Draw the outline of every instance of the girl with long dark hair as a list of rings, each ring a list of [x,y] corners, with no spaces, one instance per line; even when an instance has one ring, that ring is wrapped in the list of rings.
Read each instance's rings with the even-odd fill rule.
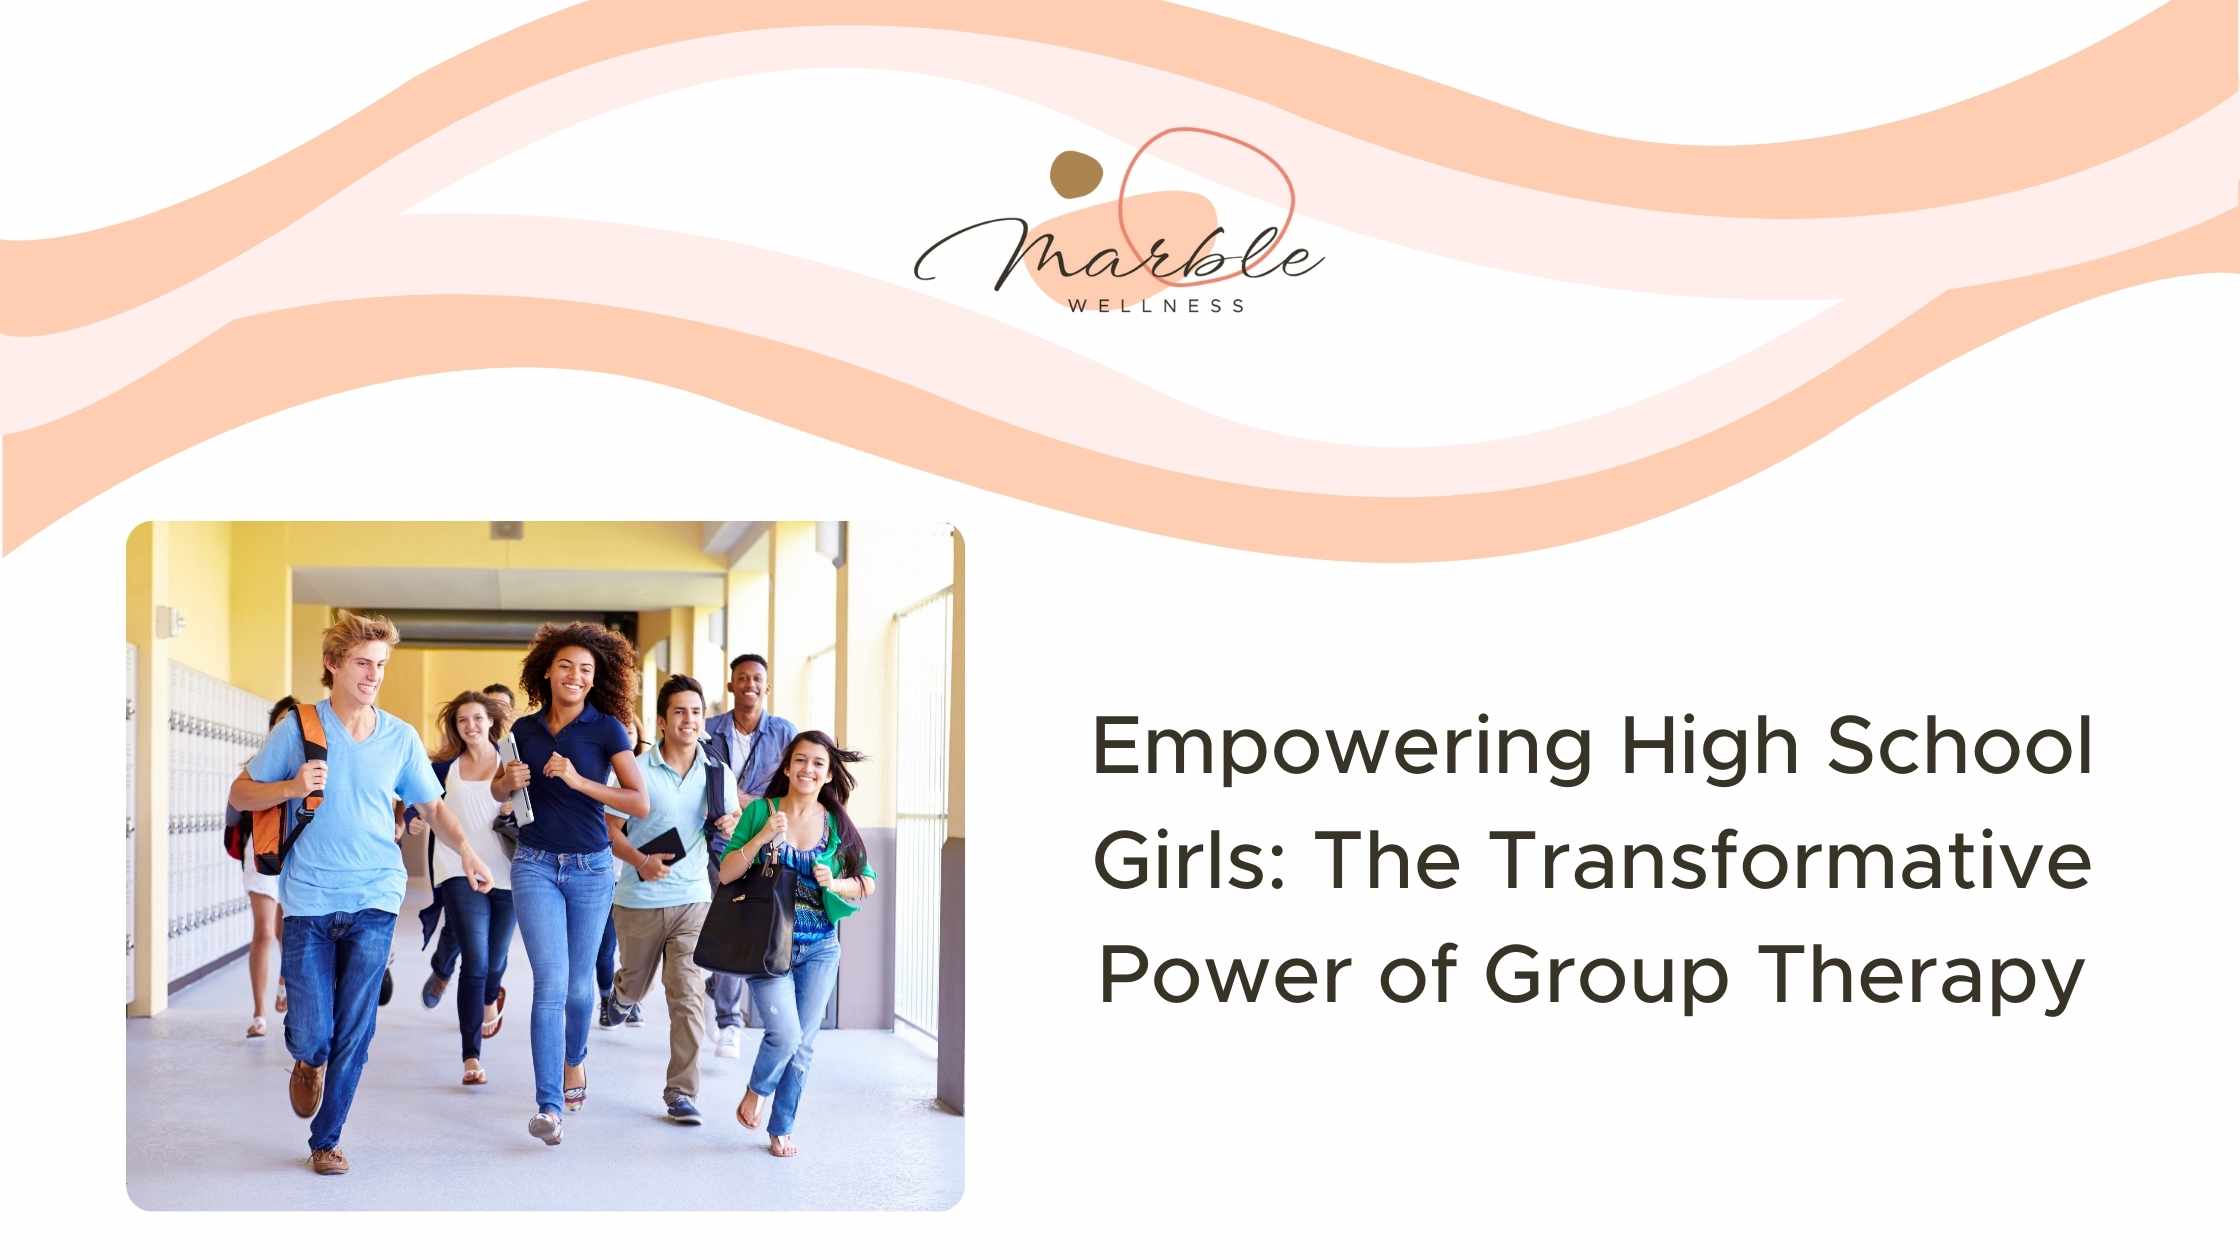
[[[855,782],[847,766],[863,759],[860,753],[840,748],[827,734],[812,729],[795,735],[762,797],[749,803],[733,831],[718,873],[722,882],[734,881],[769,849],[796,874],[792,966],[786,975],[750,981],[750,996],[765,1033],[736,1115],[743,1127],[759,1127],[768,1102],[769,1148],[772,1155],[786,1158],[798,1152],[791,1135],[811,1059],[813,1043],[835,983],[840,956],[837,924],[875,891],[875,878],[861,834],[844,809]]]
[[[511,867],[515,909],[534,975],[530,1036],[538,1107],[529,1124],[530,1134],[553,1146],[561,1141],[561,1110],[578,1111],[588,1098],[586,1062],[591,1015],[597,1000],[594,959],[612,907],[614,878],[605,815],[607,807],[636,818],[649,812],[642,775],[623,719],[637,710],[638,661],[630,641],[603,626],[580,622],[542,625],[530,643],[520,679],[524,695],[536,707],[513,727],[520,761],[507,763],[491,782],[491,794],[500,800],[526,785],[532,817],[522,825]]]

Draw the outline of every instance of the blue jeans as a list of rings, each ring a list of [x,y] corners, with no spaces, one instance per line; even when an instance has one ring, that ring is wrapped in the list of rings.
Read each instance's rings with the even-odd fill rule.
[[[604,849],[582,854],[559,854],[520,845],[512,862],[514,906],[533,973],[533,1001],[530,1030],[537,1107],[555,1114],[562,1112],[563,1052],[567,1066],[580,1065],[587,1056],[590,1025],[598,995],[595,979],[595,956],[611,910],[613,895],[612,854]]]
[[[460,1030],[463,1060],[481,1058],[483,1014],[486,1004],[495,1001],[507,966],[514,931],[515,911],[512,891],[495,888],[486,893],[475,893],[466,877],[458,876],[445,880],[437,890],[445,905],[445,931],[455,933],[459,966],[456,990],[456,1013]]]
[[[460,956],[459,943],[451,919],[445,916],[440,926],[438,934],[433,944],[431,971],[437,976],[448,982],[452,978]]]
[[[597,989],[603,996],[613,990],[618,954],[618,941],[616,927],[611,910],[599,945],[596,966]]]
[[[747,982],[764,1034],[749,1077],[749,1086],[756,1094],[775,1097],[767,1131],[774,1137],[790,1134],[812,1057],[813,1044],[835,985],[841,950],[836,934],[807,942],[795,941],[791,971],[784,976]]]
[[[743,1000],[747,984],[744,978],[735,974],[710,971],[706,973],[709,998],[718,1028],[744,1028],[746,1021],[743,1006]]]
[[[373,1039],[381,979],[386,967],[393,937],[395,914],[370,908],[321,916],[285,916],[282,927],[282,975],[291,999],[285,1017],[285,1041],[295,1060],[326,1069],[322,1104],[312,1119],[309,1146],[314,1151],[337,1148]]]

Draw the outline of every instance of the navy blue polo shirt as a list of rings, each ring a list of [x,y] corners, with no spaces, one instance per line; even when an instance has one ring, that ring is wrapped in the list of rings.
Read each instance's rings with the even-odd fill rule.
[[[630,752],[632,746],[626,728],[618,719],[588,707],[556,736],[549,731],[543,710],[526,715],[511,728],[521,760],[531,769],[530,804],[535,818],[521,829],[520,843],[553,853],[587,853],[610,849],[603,805],[543,771],[553,751],[563,753],[584,778],[604,785],[610,776],[614,754]]]

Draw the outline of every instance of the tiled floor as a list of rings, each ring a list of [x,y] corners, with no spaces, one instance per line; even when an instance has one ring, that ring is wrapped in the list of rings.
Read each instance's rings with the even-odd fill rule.
[[[187,989],[160,1018],[128,1020],[128,1190],[142,1208],[944,1208],[960,1198],[963,1184],[963,1120],[934,1104],[934,1059],[927,1050],[889,1032],[822,1032],[795,1135],[803,1153],[788,1161],[768,1156],[761,1134],[745,1131],[731,1118],[758,1035],[750,1028],[741,1059],[703,1058],[702,1127],[678,1127],[661,1116],[668,1030],[657,983],[639,1030],[592,1030],[590,1103],[566,1120],[565,1142],[549,1149],[525,1132],[534,1107],[527,1026],[530,971],[518,941],[510,972],[508,1022],[485,1050],[486,1087],[461,1086],[455,1017],[449,1000],[429,1011],[418,1000],[427,962],[400,938],[417,926],[401,919],[396,997],[381,1013],[376,1039],[341,1145],[353,1168],[343,1177],[318,1177],[305,1169],[307,1126],[287,1106],[285,1084],[290,1062],[276,1017],[265,1039],[244,1039],[248,1008],[245,964],[237,963]]]

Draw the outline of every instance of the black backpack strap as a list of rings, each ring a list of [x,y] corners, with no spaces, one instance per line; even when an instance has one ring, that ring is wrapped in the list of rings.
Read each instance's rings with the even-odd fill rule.
[[[701,747],[708,750],[708,759],[720,767],[724,767],[724,773],[730,773],[730,733],[726,731],[709,731],[705,735],[701,735]]]
[[[715,749],[710,739],[702,739],[700,747],[706,760],[705,771],[705,811],[707,819],[711,821],[721,817],[725,811],[721,810],[723,778],[718,775],[727,777],[729,773],[728,764],[715,757]]]
[[[299,703],[297,713],[305,763],[326,759],[328,751],[322,722],[314,705]],[[324,794],[322,789],[305,797],[298,807],[298,819],[281,842],[279,853],[283,864],[287,853],[309,823],[322,803]]]

